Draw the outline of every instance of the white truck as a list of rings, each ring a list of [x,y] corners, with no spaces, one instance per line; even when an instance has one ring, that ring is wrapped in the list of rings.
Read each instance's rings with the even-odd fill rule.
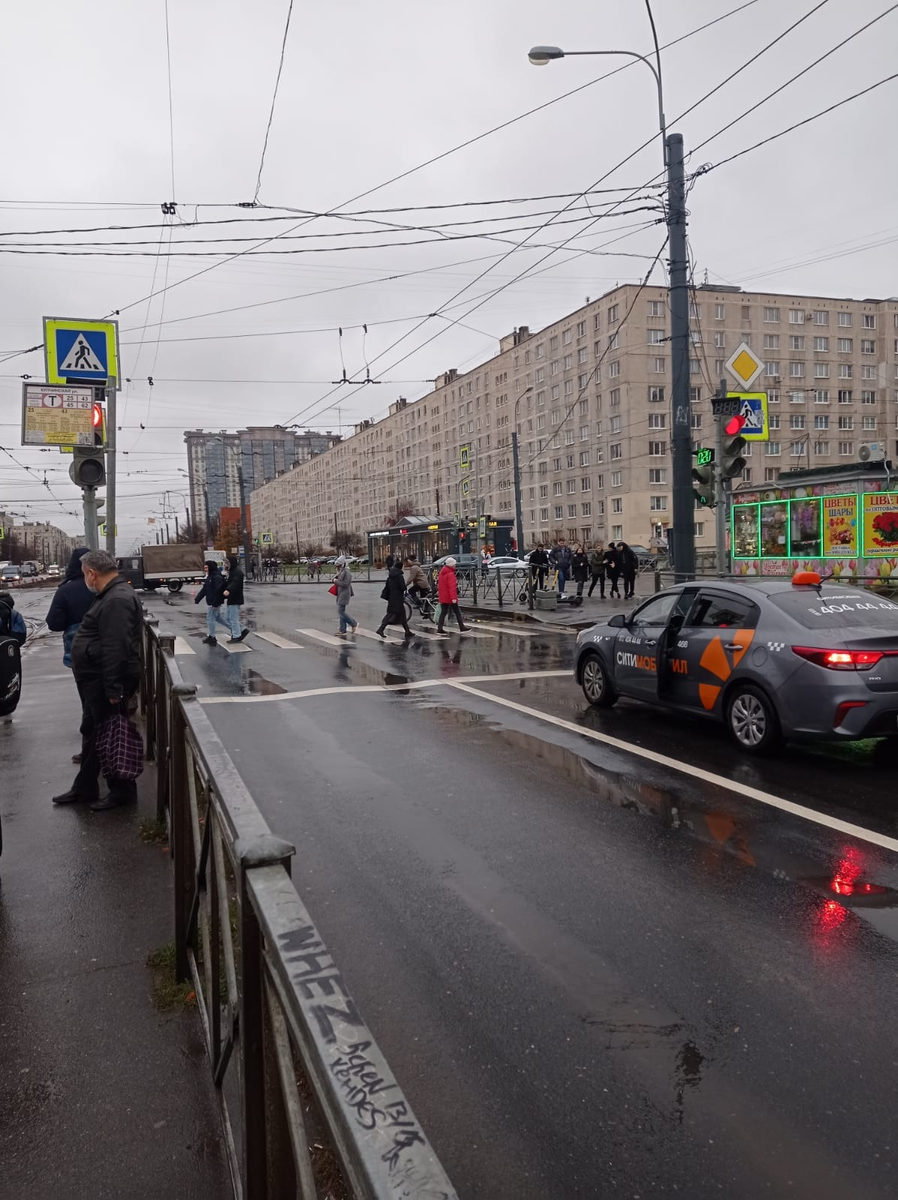
[[[134,589],[153,591],[165,585],[171,593],[179,592],[185,583],[193,584],[204,579],[206,557],[216,557],[216,552],[207,550],[200,544],[177,543],[173,544],[151,544],[143,546],[139,555],[127,555],[118,559],[119,569]]]

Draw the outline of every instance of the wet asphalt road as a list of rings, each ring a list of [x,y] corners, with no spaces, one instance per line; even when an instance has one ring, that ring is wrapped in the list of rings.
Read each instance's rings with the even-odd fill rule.
[[[741,757],[715,727],[625,702],[602,714],[589,709],[569,674],[575,638],[558,631],[382,645],[368,638],[332,646],[296,629],[334,634],[334,610],[325,589],[249,589],[248,624],[301,646],[282,649],[251,635],[245,654],[200,645],[205,615],[184,596],[147,599],[164,629],[185,637],[178,665],[210,703],[207,712],[275,832],[297,844],[294,879],[462,1197],[496,1200],[566,1196],[887,1197],[896,1192],[892,1106],[898,1070],[894,1009],[898,979],[898,856],[875,843],[875,834],[897,835],[895,772],[869,744],[835,750],[790,748],[777,760],[758,762]],[[745,796],[748,786],[859,827],[855,837]],[[584,735],[602,733],[687,764],[682,772]],[[354,608],[363,625],[374,629],[381,610],[376,588],[360,587]],[[500,700],[564,719],[576,728],[555,725]],[[693,766],[720,775],[720,784],[694,777]],[[352,690],[387,682],[389,693]]]

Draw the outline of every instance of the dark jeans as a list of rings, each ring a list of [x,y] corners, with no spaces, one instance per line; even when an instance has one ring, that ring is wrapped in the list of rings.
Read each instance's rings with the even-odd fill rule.
[[[96,735],[103,722],[116,713],[127,713],[129,697],[136,691],[137,680],[126,686],[124,699],[117,705],[110,704],[106,697],[103,685],[100,681],[90,680],[76,683],[82,704],[82,718],[80,730],[82,737],[82,761],[71,789],[90,799],[96,799],[99,794],[98,780],[100,772],[100,764],[96,749]],[[137,785],[135,780],[122,780],[106,776],[111,795],[136,799]]]
[[[586,578],[576,579],[577,585],[577,590],[576,594],[579,596],[582,596],[584,587],[586,582]]]
[[[635,572],[623,572],[624,592],[624,598],[629,598],[633,597],[635,590]]]
[[[531,566],[531,580],[539,590],[543,590],[545,584],[547,567],[543,566]]]
[[[449,604],[441,604],[437,630],[441,633],[444,631],[444,625],[447,615],[451,613],[454,615],[460,629],[464,629],[464,625],[459,606],[457,602]]]
[[[587,595],[591,596],[596,585],[598,582],[600,589],[600,593],[601,599],[605,597],[605,572],[594,573],[591,576],[591,580],[589,589]]]
[[[608,578],[610,585],[610,595],[620,597],[620,593],[618,587],[619,572],[615,571],[608,571]]]

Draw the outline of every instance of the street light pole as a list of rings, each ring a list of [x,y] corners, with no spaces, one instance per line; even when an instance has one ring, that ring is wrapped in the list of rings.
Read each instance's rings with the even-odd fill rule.
[[[618,50],[572,52],[551,46],[536,46],[528,53],[531,63],[541,66],[563,57],[623,55],[643,62],[653,74],[657,88],[659,128],[663,146],[667,183],[667,207],[671,324],[671,435],[673,510],[674,523],[671,549],[677,582],[692,578],[695,570],[694,509],[692,490],[692,434],[690,378],[689,374],[690,350],[684,156],[682,134],[667,134],[664,112],[659,46],[655,37],[657,69],[645,56],[630,51]],[[651,18],[651,6],[646,4]]]

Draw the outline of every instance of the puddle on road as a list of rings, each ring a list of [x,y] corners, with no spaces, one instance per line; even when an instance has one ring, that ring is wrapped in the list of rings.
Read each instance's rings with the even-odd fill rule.
[[[286,692],[286,688],[266,678],[259,673],[251,669],[245,669],[245,687],[242,694],[261,695],[269,695],[282,694]]]
[[[579,786],[585,786],[597,800],[661,822],[671,833],[684,834],[698,842],[702,849],[701,868],[714,875],[729,858],[785,883],[794,883],[808,894],[809,906],[797,914],[815,945],[828,950],[830,940],[852,913],[890,940],[898,942],[898,888],[876,883],[877,872],[884,870],[875,849],[848,841],[831,855],[816,853],[804,838],[797,843],[763,812],[754,814],[744,809],[737,797],[727,798],[718,787],[709,788],[705,804],[647,777],[646,766],[622,771],[591,761],[582,748],[574,749],[567,734],[546,725],[544,738],[515,726],[512,713],[489,714],[453,705],[453,698],[416,693],[409,701],[422,708],[437,710],[471,732],[475,727],[481,735],[499,734],[519,754],[522,763],[538,758]]]

